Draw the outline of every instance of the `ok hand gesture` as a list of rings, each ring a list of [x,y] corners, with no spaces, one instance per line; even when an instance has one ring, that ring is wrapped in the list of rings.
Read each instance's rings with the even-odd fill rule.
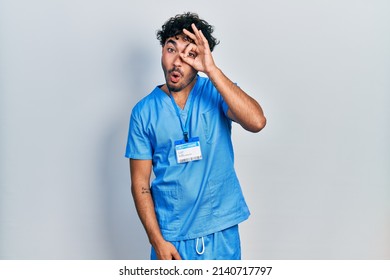
[[[192,66],[195,70],[203,72],[208,75],[217,68],[214,62],[208,42],[206,38],[201,31],[196,28],[195,24],[191,24],[194,34],[184,28],[183,30],[184,34],[190,38],[192,42],[188,44],[181,56],[184,62]]]

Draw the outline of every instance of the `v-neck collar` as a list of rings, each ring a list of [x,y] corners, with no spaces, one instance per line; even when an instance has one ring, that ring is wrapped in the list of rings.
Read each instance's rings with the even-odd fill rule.
[[[189,100],[191,100],[192,96],[193,95],[197,93],[197,90],[199,83],[200,78],[198,74],[196,76],[196,81],[187,98],[186,103],[183,109],[178,106],[180,112],[187,112],[189,109],[190,104]],[[162,100],[166,103],[172,108],[174,112],[176,112],[171,100],[169,94],[165,92],[165,91],[161,89],[164,85],[164,84],[156,87],[157,91],[159,94],[163,94]]]

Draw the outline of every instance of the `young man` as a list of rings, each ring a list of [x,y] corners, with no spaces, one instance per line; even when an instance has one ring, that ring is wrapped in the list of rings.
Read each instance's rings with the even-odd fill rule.
[[[137,211],[152,246],[151,259],[241,259],[241,253],[238,224],[247,219],[250,214],[244,199],[234,168],[234,158],[231,137],[232,120],[250,132],[258,132],[265,126],[266,122],[261,106],[252,98],[223,74],[214,62],[211,52],[218,42],[212,35],[213,27],[193,13],[185,13],[171,18],[163,25],[157,36],[162,46],[162,57],[161,61],[166,83],[157,87],[134,107],[131,115],[126,155],[130,159],[131,187]],[[150,182],[152,167],[155,178],[150,186]],[[198,76],[199,71],[204,73],[209,78]]]

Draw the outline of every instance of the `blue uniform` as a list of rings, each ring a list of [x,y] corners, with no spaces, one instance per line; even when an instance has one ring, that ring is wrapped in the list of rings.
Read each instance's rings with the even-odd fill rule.
[[[128,141],[125,154],[127,158],[152,160],[153,170],[155,177],[151,185],[151,191],[160,228],[165,240],[173,242],[200,238],[234,226],[248,218],[250,214],[242,193],[241,187],[234,169],[234,156],[231,138],[231,121],[227,116],[228,107],[212,83],[208,78],[197,76],[197,80],[188,98],[184,109],[179,109],[181,122],[169,95],[157,87],[134,107],[131,115]],[[178,163],[175,150],[175,141],[183,139],[182,123],[186,123],[189,117],[189,137],[199,137],[202,159],[183,163]],[[192,110],[189,109],[192,102]]]

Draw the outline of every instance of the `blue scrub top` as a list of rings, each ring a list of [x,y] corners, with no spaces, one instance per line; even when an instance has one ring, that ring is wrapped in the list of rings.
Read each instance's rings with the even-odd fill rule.
[[[228,107],[219,93],[208,78],[197,76],[197,80],[188,98],[184,110],[179,109],[183,124],[189,118],[189,129],[190,137],[199,137],[202,155],[203,159],[184,163],[177,163],[174,141],[183,139],[183,133],[180,121],[170,98],[164,91],[157,87],[147,96],[142,99],[132,110],[125,156],[134,159],[152,160],[153,170],[155,177],[151,185],[151,191],[160,228],[165,239],[169,241],[178,241],[200,237],[226,229],[247,219],[250,214],[242,193],[241,187],[234,169],[234,156],[231,138],[231,121],[227,116]],[[193,100],[192,114],[187,117],[191,101]]]

